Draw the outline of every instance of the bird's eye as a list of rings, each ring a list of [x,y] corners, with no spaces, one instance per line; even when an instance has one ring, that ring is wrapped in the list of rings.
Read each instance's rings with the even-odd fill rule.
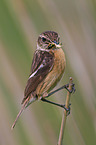
[[[46,40],[46,38],[44,37],[42,37],[42,41],[45,42]]]

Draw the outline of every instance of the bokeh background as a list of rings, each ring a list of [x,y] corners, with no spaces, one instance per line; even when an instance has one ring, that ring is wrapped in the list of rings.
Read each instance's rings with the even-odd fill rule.
[[[68,116],[67,121],[63,143],[65,145],[96,145],[96,0],[29,0],[0,0],[0,145],[56,145],[58,140],[59,133],[60,127],[63,111],[63,109],[49,104],[38,101],[29,106],[23,113],[18,122],[14,130],[11,132],[11,126],[15,118],[21,107],[21,102],[23,98],[23,94],[24,90],[30,71],[32,59],[33,54],[36,48],[37,39],[39,34],[44,31],[49,30],[53,30],[59,33],[61,37],[61,39],[66,56],[67,64],[65,74],[61,81],[58,85],[57,88],[69,82],[69,77],[72,76],[73,77],[76,89],[76,93],[72,95],[71,100],[71,114]],[[66,96],[66,90],[62,90],[49,98],[49,100],[64,104]]]

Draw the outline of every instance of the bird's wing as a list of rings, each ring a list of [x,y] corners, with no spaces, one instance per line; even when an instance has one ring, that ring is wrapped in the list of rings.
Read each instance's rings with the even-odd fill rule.
[[[54,62],[54,56],[48,52],[44,51],[38,51],[40,50],[36,51],[35,51],[32,63],[31,72],[31,73],[27,82],[26,88],[25,89],[24,96],[25,96],[22,102],[23,103],[30,94],[31,93],[35,91],[37,87],[45,78],[48,73],[52,70]]]

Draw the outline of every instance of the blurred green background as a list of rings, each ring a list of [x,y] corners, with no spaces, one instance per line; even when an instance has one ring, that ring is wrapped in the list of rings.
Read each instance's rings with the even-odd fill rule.
[[[76,93],[72,95],[71,100],[71,113],[68,117],[65,132],[65,136],[63,141],[63,145],[96,145],[96,0],[29,0],[0,0],[0,145],[56,145],[58,140],[59,133],[60,127],[63,111],[63,109],[49,104],[38,101],[34,103],[27,108],[19,119],[15,129],[11,131],[11,126],[15,119],[17,114],[21,107],[21,102],[23,98],[23,94],[24,90],[30,71],[32,59],[33,54],[36,48],[37,39],[39,34],[44,31],[49,30],[53,30],[59,33],[63,46],[66,55],[66,59],[67,63],[66,70],[61,82],[58,84],[57,88],[63,85],[68,83],[70,75],[73,77],[76,89]],[[64,104],[66,96],[66,91],[62,90],[49,98],[49,100]]]

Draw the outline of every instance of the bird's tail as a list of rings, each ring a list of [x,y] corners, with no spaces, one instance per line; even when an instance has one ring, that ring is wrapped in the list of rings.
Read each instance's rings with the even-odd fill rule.
[[[24,109],[28,107],[29,105],[36,100],[36,98],[33,98],[33,101],[31,98],[31,103],[30,102],[30,101],[29,97],[28,97],[23,104],[23,105],[16,118],[11,128],[12,131],[15,126],[17,122],[17,121],[24,110]]]

